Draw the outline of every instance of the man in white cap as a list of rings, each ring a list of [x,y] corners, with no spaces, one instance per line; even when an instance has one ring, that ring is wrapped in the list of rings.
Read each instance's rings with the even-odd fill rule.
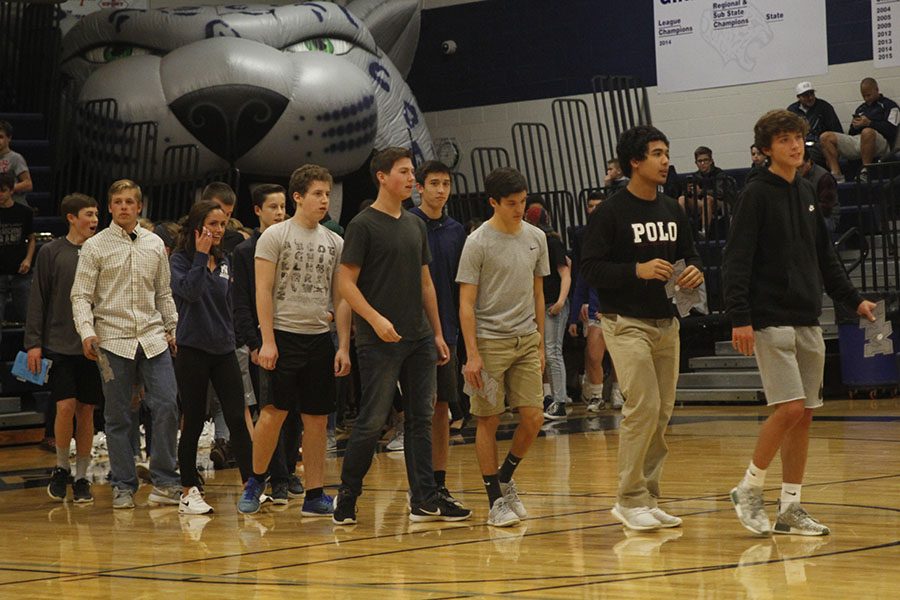
[[[788,110],[803,117],[809,123],[809,132],[806,138],[807,145],[810,146],[810,152],[813,162],[825,167],[825,157],[818,144],[820,135],[824,132],[829,131],[840,133],[844,132],[843,128],[832,105],[826,101],[816,97],[815,90],[811,82],[803,81],[796,85],[795,90],[797,101],[788,106]]]

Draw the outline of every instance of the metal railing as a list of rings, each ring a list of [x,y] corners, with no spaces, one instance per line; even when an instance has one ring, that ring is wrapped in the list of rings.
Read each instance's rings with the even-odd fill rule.
[[[471,149],[470,158],[472,168],[474,189],[478,191],[484,191],[484,179],[490,172],[497,168],[510,166],[510,160],[508,151],[502,147],[478,147]]]
[[[551,102],[552,117],[557,149],[561,171],[561,180],[564,184],[563,189],[570,190],[573,194],[582,188],[599,185],[602,180],[600,173],[587,103],[579,99],[556,99]]]
[[[59,27],[59,11],[56,4],[2,1],[0,5],[0,82],[0,111],[53,114],[58,95],[59,62],[61,35]]]
[[[547,190],[557,190],[558,186],[549,130],[545,124],[539,123],[520,122],[513,124],[511,131],[516,168],[523,173],[528,183],[529,191],[536,192]]]
[[[593,97],[600,144],[600,149],[604,164],[609,160],[616,157],[616,144],[621,133],[634,126],[652,123],[646,87],[636,77],[626,76],[597,75],[592,78]]]
[[[867,256],[862,256],[858,267],[859,289],[864,292],[897,292],[900,288],[900,261],[898,257],[898,245],[900,238],[900,162],[886,162],[867,166],[867,179],[858,183],[854,203],[840,207],[840,228],[844,230],[856,227],[866,243],[858,245],[868,250]]]
[[[142,186],[145,215],[153,221],[174,220],[187,213],[200,190],[211,181],[224,181],[237,190],[241,175],[236,169],[210,173],[201,173],[199,148],[192,144],[168,146],[159,154],[158,124],[153,122],[125,123],[119,117],[118,105],[114,99],[102,99],[81,103],[70,101],[71,95],[64,92],[59,118],[56,152],[56,176],[53,181],[53,196],[58,199],[75,190],[93,196],[100,206],[101,219],[109,218],[106,203],[108,186],[117,179],[128,178]]]

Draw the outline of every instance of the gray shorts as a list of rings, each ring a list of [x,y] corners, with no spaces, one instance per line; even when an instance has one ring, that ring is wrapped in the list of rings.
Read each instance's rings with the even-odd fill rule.
[[[836,133],[837,150],[840,156],[849,159],[861,159],[861,140],[859,135],[852,136],[840,133]],[[888,155],[891,149],[889,142],[883,137],[881,133],[876,131],[875,134],[875,143],[876,155],[880,157],[884,157]]]
[[[755,331],[755,354],[768,404],[769,406],[803,398],[805,408],[817,408],[823,406],[822,391],[825,357],[825,345],[820,326],[806,327],[778,326],[765,328]]]

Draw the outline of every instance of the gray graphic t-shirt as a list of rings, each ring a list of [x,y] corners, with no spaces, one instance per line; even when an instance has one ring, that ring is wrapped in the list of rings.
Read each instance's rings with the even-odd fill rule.
[[[329,331],[328,311],[331,305],[333,287],[336,283],[337,270],[340,263],[343,241],[337,234],[320,225],[313,229],[307,229],[290,219],[271,226],[264,231],[257,244],[255,257],[275,263],[276,267],[273,291],[273,325],[276,330],[305,334],[317,334]]]

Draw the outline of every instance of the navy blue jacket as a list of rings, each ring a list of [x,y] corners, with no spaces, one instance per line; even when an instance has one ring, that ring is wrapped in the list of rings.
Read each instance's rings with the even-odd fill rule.
[[[260,348],[261,340],[256,305],[255,280],[255,250],[261,234],[260,229],[255,229],[252,236],[238,245],[234,250],[232,255],[233,273],[233,283],[234,325],[237,347],[248,346],[251,351]]]
[[[230,267],[227,259],[223,258],[218,262],[214,271],[210,272],[207,266],[209,255],[196,251],[192,261],[183,250],[173,254],[170,259],[171,277],[171,287],[179,318],[176,333],[177,344],[198,349],[213,354],[224,354],[235,351]]]
[[[886,140],[891,148],[893,146],[897,131],[897,125],[890,121],[892,111],[900,109],[894,101],[881,95],[876,101],[871,104],[866,104],[865,102],[858,106],[854,113],[856,115],[866,116],[872,123],[868,126],[879,132]],[[848,133],[851,135],[859,135],[863,128],[851,126]],[[898,115],[894,115],[895,122]]]
[[[456,276],[462,251],[466,238],[465,228],[451,217],[444,215],[439,219],[431,219],[418,206],[408,211],[423,220],[426,226],[428,242],[432,258],[429,267],[436,293],[442,331],[446,344],[457,345],[459,333],[459,296]]]

